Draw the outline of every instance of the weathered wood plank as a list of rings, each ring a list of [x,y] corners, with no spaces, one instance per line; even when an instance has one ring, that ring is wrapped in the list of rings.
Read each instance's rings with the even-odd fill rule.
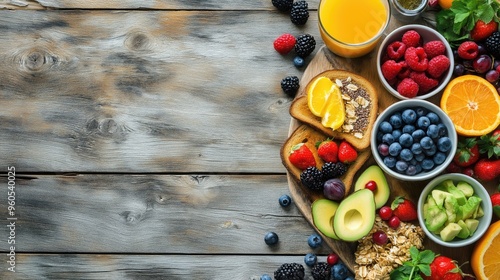
[[[135,280],[141,279],[156,280],[164,279],[173,280],[190,280],[195,279],[199,280],[218,279],[259,280],[261,275],[265,273],[272,276],[274,272],[281,264],[293,262],[303,264],[303,256],[292,255],[276,256],[263,255],[259,256],[189,255],[103,255],[63,254],[59,255],[35,254],[22,254],[17,256],[16,272],[12,273],[3,268],[9,264],[4,264],[0,272],[0,279],[34,279],[38,280],[67,279],[77,279],[100,280],[112,279]],[[312,280],[309,268],[304,264],[306,275],[305,280]],[[319,261],[326,261],[326,257],[320,254]]]
[[[11,9],[18,9],[22,8],[33,9],[47,9],[45,8],[56,9],[136,9],[167,10],[177,10],[181,9],[194,10],[264,10],[275,9],[270,0],[265,0],[247,1],[241,0],[227,1],[207,0],[203,1],[161,0],[109,0],[105,1],[87,0],[2,0],[0,3],[0,8]],[[309,0],[309,9],[316,9],[320,0]]]
[[[21,171],[146,172],[284,172],[278,152],[287,135],[290,118],[288,111],[291,99],[281,92],[279,81],[287,75],[301,75],[301,71],[292,65],[293,54],[283,58],[272,47],[273,40],[285,31],[297,34],[308,32],[319,38],[315,17],[302,29],[293,25],[286,16],[273,12],[188,12],[122,12],[0,11],[0,77],[0,123],[3,129],[0,138],[0,166],[14,165]]]
[[[37,176],[30,179],[23,179],[18,175],[16,182],[16,238],[16,252],[136,253],[224,254],[304,254],[311,251],[307,243],[308,236],[314,232],[295,206],[285,209],[278,204],[278,197],[289,192],[285,175],[192,176],[188,175],[171,176],[157,175],[89,175],[72,176]],[[276,231],[281,241],[277,247],[268,247],[262,239],[267,231]],[[0,200],[0,217],[9,217],[7,210],[7,198]],[[0,236],[9,236],[10,230],[7,226],[0,226]],[[9,244],[0,241],[0,251],[7,251]],[[7,179],[3,176],[0,184],[7,187]],[[326,253],[329,249],[325,247],[318,252]]]

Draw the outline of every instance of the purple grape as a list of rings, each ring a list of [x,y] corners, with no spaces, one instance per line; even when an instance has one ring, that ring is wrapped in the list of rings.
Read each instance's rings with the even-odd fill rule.
[[[497,69],[498,67],[499,65],[500,67],[500,61],[499,60],[495,60],[493,64],[493,68],[491,69]]]
[[[490,83],[494,83],[499,80],[500,75],[496,70],[489,70],[485,75],[485,79],[489,81]]]
[[[324,196],[328,199],[336,201],[339,201],[343,199],[345,195],[345,186],[343,182],[339,179],[337,178],[333,178],[335,179],[330,179],[325,182],[324,185]]]
[[[389,146],[387,144],[383,144],[383,143],[378,145],[378,152],[383,156],[387,156],[389,153]]]
[[[491,69],[492,63],[491,57],[487,55],[481,55],[474,59],[472,64],[475,71],[482,74],[482,73],[486,73],[487,71]]]
[[[480,55],[487,54],[488,52],[486,48],[483,44],[478,44],[478,55]]]
[[[463,64],[458,64],[454,66],[454,72],[453,72],[455,76],[460,76],[464,75],[465,71],[465,68]]]

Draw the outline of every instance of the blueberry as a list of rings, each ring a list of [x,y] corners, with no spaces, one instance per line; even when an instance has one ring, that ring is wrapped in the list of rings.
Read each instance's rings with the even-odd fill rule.
[[[278,235],[274,232],[267,232],[264,237],[264,240],[267,245],[273,245],[277,244],[279,240]]]
[[[438,152],[434,155],[433,160],[436,165],[439,165],[443,163],[444,162],[446,158],[446,154],[445,154],[441,152]]]
[[[393,143],[394,141],[394,137],[391,133],[387,133],[383,135],[382,139],[382,143],[384,143],[389,145]]]
[[[412,134],[416,129],[414,125],[405,125],[402,129],[402,133],[407,133]]]
[[[434,124],[430,124],[427,129],[426,135],[432,138],[433,139],[437,139],[439,136],[439,131],[438,126]]]
[[[378,132],[377,130],[376,137],[377,142],[381,142],[382,140],[382,136],[385,134],[379,130]]]
[[[389,154],[392,156],[398,156],[402,149],[402,148],[399,142],[393,142],[389,147]]]
[[[415,166],[416,170],[416,174],[421,173],[422,172],[422,168],[420,164],[416,165]]]
[[[399,140],[399,144],[400,143],[402,147],[406,147],[407,148],[411,147],[413,143],[413,139],[411,135],[408,133],[404,133],[400,136]]]
[[[391,156],[388,156],[383,159],[384,164],[389,168],[393,168],[395,166],[396,162],[396,158]]]
[[[431,124],[438,124],[440,122],[440,118],[439,117],[436,113],[432,112],[430,112],[426,114],[427,118],[430,120]]]
[[[263,274],[260,278],[260,280],[272,280],[271,276],[270,276],[267,274]]]
[[[451,148],[452,144],[450,138],[448,137],[443,137],[439,139],[438,138],[437,146],[438,150],[442,152],[448,152]]]
[[[338,263],[334,265],[333,265],[331,269],[331,279],[334,280],[345,280],[346,277],[349,276],[349,272],[346,266],[342,263]]]
[[[379,144],[377,148],[380,155],[385,156],[389,155],[389,146],[386,144]]]
[[[425,155],[424,153],[419,153],[421,154],[414,154],[414,159],[418,162],[420,162],[427,157]]]
[[[322,242],[322,237],[315,233],[313,234],[311,234],[308,238],[308,245],[312,248],[316,248],[320,246],[321,246]]]
[[[354,278],[350,276],[348,276],[348,277],[343,280],[354,280]]]
[[[382,133],[386,134],[384,133],[391,133],[393,129],[391,124],[389,122],[385,121],[383,121],[380,125],[379,129]]]
[[[408,163],[404,161],[400,160],[398,162],[397,160],[395,167],[397,171],[402,172],[406,171],[408,167]]]
[[[426,134],[424,130],[420,129],[417,129],[411,134],[414,140],[414,142],[419,142],[425,135],[426,137]]]
[[[405,172],[406,175],[411,175],[409,176],[417,174],[417,167],[414,165],[409,165]]]
[[[413,158],[408,162],[410,166],[411,165],[417,165],[418,163],[418,161],[414,158]]]
[[[304,258],[304,261],[307,266],[312,267],[317,261],[317,256],[315,254],[311,253],[307,253]]]
[[[446,126],[442,123],[441,123],[437,125],[438,127],[438,134],[440,137],[447,136],[447,130]]]
[[[407,109],[402,112],[402,118],[403,122],[407,124],[411,124],[415,123],[417,119],[417,115],[415,111],[412,109]]]
[[[305,60],[301,57],[300,56],[296,56],[293,60],[294,65],[298,68],[300,68],[304,66],[305,62]]]
[[[423,137],[420,141],[420,145],[421,145],[423,149],[430,149],[433,144],[434,144],[432,139],[430,137],[427,136]]]
[[[428,110],[422,107],[419,107],[415,110],[418,118],[419,117],[426,115],[428,111],[426,111]]]
[[[393,137],[394,137],[394,141],[399,141],[399,137],[401,136],[402,132],[400,129],[394,129],[392,133]]]
[[[424,159],[421,163],[421,165],[422,169],[427,171],[431,170],[434,166],[434,161],[430,159],[426,159],[428,158]]]
[[[417,126],[422,129],[426,131],[430,124],[430,121],[428,117],[424,116],[423,116],[419,118],[418,118],[417,122]]]
[[[421,143],[413,143],[411,147],[411,149],[410,149],[413,154],[421,154],[423,150],[420,144]]]
[[[289,195],[283,194],[285,195],[280,196],[279,200],[279,204],[283,207],[288,207],[290,205],[292,200],[291,199]]]
[[[398,129],[398,128],[402,127],[403,123],[401,116],[398,112],[390,117],[389,122],[392,126],[394,129]]]
[[[430,157],[434,155],[437,151],[437,146],[434,144],[433,143],[429,149],[423,149],[423,153],[427,156]]]
[[[411,149],[405,148],[401,150],[400,155],[399,155],[402,160],[404,161],[408,161],[412,160],[413,156],[413,153],[409,150]]]

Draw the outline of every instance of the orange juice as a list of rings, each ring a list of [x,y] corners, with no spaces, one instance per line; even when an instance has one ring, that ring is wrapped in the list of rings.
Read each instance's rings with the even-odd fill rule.
[[[333,52],[344,57],[358,57],[364,55],[373,50],[389,22],[390,14],[390,8],[387,0],[321,0],[318,11],[320,31],[323,40],[328,48]]]

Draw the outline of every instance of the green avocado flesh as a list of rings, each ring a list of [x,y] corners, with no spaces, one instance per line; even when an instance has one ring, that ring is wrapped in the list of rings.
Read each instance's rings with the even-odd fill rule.
[[[313,222],[317,229],[326,236],[335,239],[339,239],[333,230],[332,221],[333,223],[333,217],[337,210],[339,203],[335,201],[323,198],[322,199],[318,199],[313,202],[311,206],[312,212]]]
[[[363,188],[352,193],[341,201],[333,218],[333,229],[338,238],[345,241],[357,241],[369,233],[373,226],[375,221],[375,214],[376,210],[374,196],[373,192],[371,190]]]
[[[354,187],[354,191],[361,190],[359,189],[364,189],[366,184],[370,181],[374,181],[376,183],[377,187],[374,193],[374,198],[377,210],[378,209],[385,205],[389,199],[390,195],[390,190],[389,185],[385,176],[381,168],[377,165],[371,165],[363,171],[356,181]]]

